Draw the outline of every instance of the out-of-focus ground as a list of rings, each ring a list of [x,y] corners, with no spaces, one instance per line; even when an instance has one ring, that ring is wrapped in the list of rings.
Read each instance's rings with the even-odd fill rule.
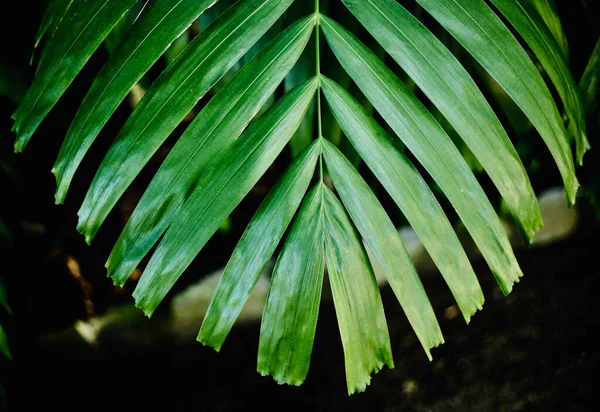
[[[261,377],[255,370],[260,321],[249,318],[232,331],[220,353],[193,341],[194,326],[183,323],[174,330],[177,297],[170,308],[149,321],[131,306],[123,306],[94,322],[79,323],[78,327],[45,334],[21,355],[17,380],[9,387],[16,403],[26,411],[36,407],[87,410],[105,409],[168,410],[197,410],[224,411],[286,408],[292,405],[306,410],[407,411],[596,411],[596,393],[600,379],[600,356],[594,336],[598,326],[600,280],[597,262],[599,229],[593,225],[580,225],[578,230],[567,238],[545,246],[518,250],[517,255],[525,276],[508,297],[502,295],[484,262],[474,264],[486,296],[485,308],[466,326],[440,274],[428,271],[421,276],[439,318],[446,343],[433,351],[434,361],[428,361],[389,287],[383,285],[382,292],[391,338],[396,368],[376,374],[366,392],[349,397],[346,393],[342,348],[332,303],[326,300],[322,303],[309,376],[302,387],[279,386],[270,377]]]

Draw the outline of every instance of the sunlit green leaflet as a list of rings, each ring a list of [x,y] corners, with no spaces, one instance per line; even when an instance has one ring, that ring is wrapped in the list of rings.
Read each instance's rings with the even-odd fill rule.
[[[236,247],[227,265],[212,299],[198,336],[198,340],[219,350],[265,267],[278,245],[303,198],[313,175],[320,150],[319,141],[314,141],[311,146],[305,149],[300,155],[296,157],[284,175],[272,189],[254,216]]]
[[[385,64],[355,38],[349,34],[341,37],[339,28],[333,35],[335,28],[332,21],[323,19],[323,27],[328,41],[341,63],[373,105],[415,157],[435,180],[454,207],[497,279],[504,293],[509,293],[513,285],[522,275],[506,234],[495,212],[477,180],[450,138],[423,105]]]
[[[582,164],[584,154],[590,147],[586,134],[584,111],[580,94],[576,84],[570,72],[562,52],[541,18],[529,0],[490,0],[517,30],[534,52],[555,86],[563,102],[570,121],[569,128],[575,136],[577,151],[577,163]]]
[[[560,19],[557,13],[555,0],[529,0],[534,6],[553,36],[560,48],[564,58],[568,61],[569,59],[569,48],[565,33],[562,26]]]
[[[371,379],[370,374],[379,371],[383,366],[394,367],[389,336],[379,289],[364,247],[339,201],[327,186],[323,186],[323,205],[325,240],[325,254],[329,278],[344,351],[348,394],[364,391]]]
[[[197,183],[198,177],[209,161],[220,154],[236,139],[283,79],[297,60],[310,37],[315,21],[314,16],[309,16],[297,22],[282,33],[246,66],[234,76],[230,82],[220,90],[188,127],[162,165],[134,211],[108,259],[107,266],[109,273],[118,284],[123,284],[139,263],[165,231],[172,218]]]
[[[15,151],[19,152],[24,149],[36,129],[64,92],[91,56],[121,17],[137,0],[113,0],[93,1],[76,1],[68,10],[58,26],[54,35],[49,41],[42,55],[37,74],[24,99],[12,117],[15,121],[12,129],[16,134]]]
[[[182,207],[154,253],[133,294],[137,305],[149,316],[154,310],[193,259],[219,227],[220,223],[224,220],[251,189],[285,146],[300,123],[314,95],[317,85],[317,80],[313,78],[306,81],[288,93],[257,121],[250,126],[238,140],[207,166],[208,173],[201,175],[193,192]]]
[[[444,341],[432,307],[414,267],[395,227],[383,208],[367,184],[349,162],[335,146],[330,143],[324,143],[325,160],[335,186],[345,207],[362,237],[366,247],[370,250],[383,270],[387,280],[393,289],[430,360],[431,358],[430,348],[437,346]]]
[[[309,367],[321,297],[325,261],[324,250],[324,219],[322,207],[323,185],[317,184],[305,198],[296,217],[275,265],[261,325],[257,369],[263,376],[270,375],[279,383],[298,385],[305,380]]]
[[[78,228],[90,243],[100,226],[121,195],[164,141],[206,92],[237,62],[283,13],[293,0],[242,0],[231,7],[193,41],[162,74],[148,91],[124,125],[103,161],[80,208]]]
[[[564,184],[569,204],[573,204],[579,184],[575,174],[574,163],[567,135],[560,114],[544,81],[525,51],[503,23],[482,0],[416,0],[420,5],[429,13],[464,46],[467,51],[479,62],[510,96],[527,116],[545,141],[560,171]]]
[[[456,130],[487,172],[505,200],[511,212],[521,226],[529,241],[533,239],[534,232],[541,226],[541,217],[536,198],[525,170],[514,148],[502,126],[470,75],[453,55],[429,30],[394,0],[369,0],[361,1],[343,0],[349,9],[413,80]],[[346,30],[331,20],[324,19],[324,30],[337,55],[346,48],[363,49]],[[345,52],[347,62],[352,60],[353,51]]]
[[[68,131],[53,169],[57,182],[56,200],[59,204],[63,202],[73,176],[88,150],[103,127],[132,87],[150,68],[163,53],[175,37],[188,27],[214,0],[162,0],[149,3],[116,51],[102,69],[80,106]]]
[[[331,108],[342,129],[360,155],[402,211],[426,248],[447,282],[467,322],[470,318],[483,304],[483,294],[469,261],[453,229],[436,199],[423,179],[411,163],[394,145],[390,138],[384,131],[347,92],[333,82],[325,78],[322,84],[324,93]]]

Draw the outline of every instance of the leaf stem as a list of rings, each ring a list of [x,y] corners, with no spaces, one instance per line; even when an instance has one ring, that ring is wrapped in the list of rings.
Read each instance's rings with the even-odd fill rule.
[[[316,56],[316,76],[318,80],[317,101],[317,110],[318,132],[318,138],[322,138],[322,127],[321,104],[321,82],[320,59],[320,17],[319,0],[315,0],[315,13],[316,17],[315,32],[315,38],[316,46],[315,44]],[[323,182],[323,160],[322,149],[319,158],[319,168],[320,178]]]

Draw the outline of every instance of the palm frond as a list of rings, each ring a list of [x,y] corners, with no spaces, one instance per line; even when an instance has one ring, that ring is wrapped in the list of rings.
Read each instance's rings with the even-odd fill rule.
[[[123,285],[153,247],[157,246],[133,294],[136,303],[149,317],[220,226],[289,144],[294,158],[254,215],[225,269],[200,330],[198,340],[219,350],[268,261],[280,247],[262,320],[257,370],[281,383],[300,384],[307,377],[326,267],[344,349],[348,393],[365,390],[372,372],[394,365],[389,337],[372,263],[381,267],[427,355],[444,340],[427,294],[387,211],[340,146],[347,141],[401,210],[440,270],[467,322],[484,303],[482,289],[451,223],[418,168],[422,166],[450,202],[486,260],[504,293],[509,293],[522,274],[496,211],[462,154],[437,119],[444,118],[488,174],[529,242],[543,223],[533,187],[510,138],[458,54],[453,54],[435,33],[394,0],[341,0],[353,22],[327,17],[316,1],[309,11],[290,0],[240,0],[236,2],[204,0],[164,0],[144,3],[133,0],[53,0],[44,16],[35,42],[44,46],[34,81],[15,114],[16,150],[22,151],[39,125],[104,39],[110,35],[111,53],[80,106],[64,140],[53,170],[57,179],[56,201],[63,202],[78,168],[104,126],[131,89],[195,20],[203,29],[166,66],[124,124],[95,175],[80,210],[78,228],[90,243],[114,206],[163,143],[201,99],[207,100],[166,157],[116,242],[105,266],[116,284]],[[523,111],[547,144],[562,176],[570,204],[574,202],[578,184],[570,141],[574,137],[579,164],[588,146],[585,127],[585,111],[598,79],[592,74],[582,80],[583,97],[568,68],[568,47],[551,1],[545,0],[438,0],[416,0],[487,71]],[[547,83],[500,15],[506,19],[534,53],[560,96],[569,125],[567,130]],[[356,36],[358,23],[373,36],[381,52],[375,53]],[[384,63],[383,50],[399,65],[403,73]],[[436,109],[419,100],[416,87]],[[352,80],[363,96],[351,94]],[[331,114],[320,104],[323,93]],[[331,54],[321,43],[321,29]],[[329,176],[337,194],[326,185]],[[373,110],[386,122],[380,125]],[[321,70],[337,75],[325,78]]]

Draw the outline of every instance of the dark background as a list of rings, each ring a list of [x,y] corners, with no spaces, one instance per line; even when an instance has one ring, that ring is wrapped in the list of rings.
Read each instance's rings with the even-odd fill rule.
[[[0,274],[6,283],[14,316],[0,313],[0,320],[9,334],[14,362],[0,358],[0,379],[6,391],[5,408],[28,411],[35,407],[76,409],[107,409],[227,410],[301,407],[312,410],[491,411],[550,410],[595,411],[599,355],[593,336],[599,325],[597,242],[599,224],[593,200],[598,191],[598,149],[587,153],[584,167],[577,170],[585,189],[579,201],[580,225],[574,236],[543,248],[518,251],[517,256],[525,276],[508,298],[503,298],[485,264],[475,264],[486,298],[485,308],[466,326],[460,317],[452,317],[452,298],[438,273],[424,274],[423,279],[444,333],[446,344],[433,351],[434,362],[428,362],[389,287],[382,290],[397,369],[380,371],[365,393],[347,397],[342,350],[332,302],[322,303],[309,377],[301,388],[280,386],[255,372],[259,322],[234,329],[220,353],[192,341],[182,347],[162,338],[160,322],[168,316],[168,304],[163,304],[152,322],[138,318],[131,328],[140,338],[129,342],[117,331],[104,330],[95,349],[73,334],[61,333],[77,320],[101,315],[111,308],[131,302],[132,284],[120,291],[106,278],[103,264],[129,213],[166,153],[159,153],[132,186],[89,248],[75,229],[77,209],[100,161],[131,110],[126,101],[107,124],[76,176],[65,206],[54,206],[54,180],[50,170],[68,126],[83,96],[108,55],[101,47],[42,124],[24,154],[12,155],[11,115],[17,106],[10,99],[0,96],[0,161],[8,163],[10,173],[0,172],[0,214],[14,234],[14,247],[0,251]],[[25,86],[34,73],[28,63],[42,10],[41,1],[3,3],[0,7],[0,63],[18,71]],[[217,234],[175,287],[177,291],[224,264],[269,185],[277,178],[290,154],[284,153],[246,200],[233,212],[230,231]],[[578,80],[599,34],[598,1],[562,1],[558,5],[571,50],[571,69]],[[518,136],[509,128],[538,193],[561,182],[539,136],[533,132]],[[598,146],[598,111],[588,117],[589,138],[592,146]],[[65,263],[70,259],[79,261],[82,277],[74,277]]]

